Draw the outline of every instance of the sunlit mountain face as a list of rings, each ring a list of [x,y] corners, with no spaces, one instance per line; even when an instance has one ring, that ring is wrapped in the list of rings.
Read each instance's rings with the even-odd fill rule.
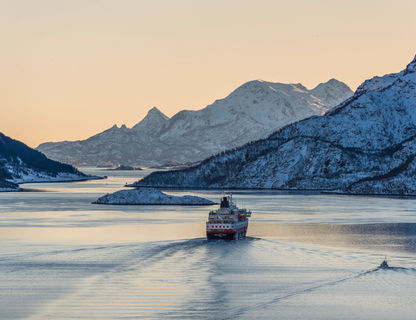
[[[266,137],[279,128],[292,122],[314,115],[320,115],[351,96],[352,92],[343,82],[332,79],[310,90],[299,84],[283,84],[256,80],[245,83],[223,99],[217,100],[212,104],[198,111],[183,110],[169,118],[156,108],[152,108],[144,119],[130,129],[125,126],[115,126],[86,140],[70,142],[43,143],[37,149],[53,159],[78,165],[125,164],[147,166],[197,162],[219,152],[240,146],[250,141]]]

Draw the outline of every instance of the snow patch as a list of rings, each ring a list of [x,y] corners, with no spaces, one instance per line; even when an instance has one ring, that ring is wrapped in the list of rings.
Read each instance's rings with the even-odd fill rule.
[[[111,194],[107,194],[97,199],[93,204],[107,204],[130,205],[213,205],[215,203],[207,199],[191,195],[179,196],[168,195],[154,188],[137,188],[139,189],[123,190]]]

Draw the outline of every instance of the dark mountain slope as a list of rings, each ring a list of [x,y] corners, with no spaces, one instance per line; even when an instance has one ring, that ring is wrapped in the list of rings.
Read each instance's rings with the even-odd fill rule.
[[[0,134],[0,179],[17,182],[38,181],[61,180],[78,180],[88,177],[72,166],[48,159],[45,155],[29,147],[23,143],[8,137],[1,133]]]

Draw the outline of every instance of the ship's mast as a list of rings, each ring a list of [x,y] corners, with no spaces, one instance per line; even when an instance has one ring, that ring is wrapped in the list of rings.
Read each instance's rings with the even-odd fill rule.
[[[234,204],[232,198],[232,193],[228,193],[228,196],[230,200],[230,204]]]

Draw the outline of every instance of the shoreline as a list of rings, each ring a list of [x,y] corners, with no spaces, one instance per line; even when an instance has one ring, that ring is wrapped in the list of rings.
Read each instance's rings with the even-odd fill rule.
[[[209,204],[172,204],[164,203],[166,204],[161,203],[155,204],[157,203],[151,204],[153,203],[105,203],[91,202],[91,204],[101,205],[105,205],[116,206],[116,205],[123,206],[167,206],[193,206],[197,207],[208,206],[212,206],[217,204],[219,203]]]
[[[71,182],[87,181],[92,180],[100,180],[107,179],[107,176],[102,177],[100,176],[90,176],[82,178],[83,177],[81,177],[77,179],[70,179],[66,180],[62,179],[61,180],[45,181],[32,181],[18,182],[14,182],[20,185],[22,184],[35,183],[52,183]]]
[[[332,190],[312,189],[291,189],[257,188],[227,188],[211,187],[213,188],[205,187],[183,187],[163,186],[141,185],[127,184],[123,187],[130,188],[156,188],[162,190],[193,191],[191,190],[200,191],[222,191],[226,192],[231,191],[259,191],[280,192],[283,194],[295,194],[316,195],[323,194],[338,195],[355,196],[359,196],[363,197],[366,196],[370,197],[407,198],[416,199],[416,194],[393,194],[387,193],[383,194],[371,193],[350,193],[339,191]]]
[[[0,192],[45,192],[36,189],[30,188],[24,188],[20,187],[20,185],[24,184],[35,183],[55,183],[72,182],[76,182],[94,180],[100,180],[107,179],[107,176],[102,177],[100,176],[89,176],[85,177],[81,177],[77,179],[62,180],[64,179],[49,181],[34,181],[16,182],[12,182],[18,185],[17,189],[12,189],[2,190],[0,187]]]

